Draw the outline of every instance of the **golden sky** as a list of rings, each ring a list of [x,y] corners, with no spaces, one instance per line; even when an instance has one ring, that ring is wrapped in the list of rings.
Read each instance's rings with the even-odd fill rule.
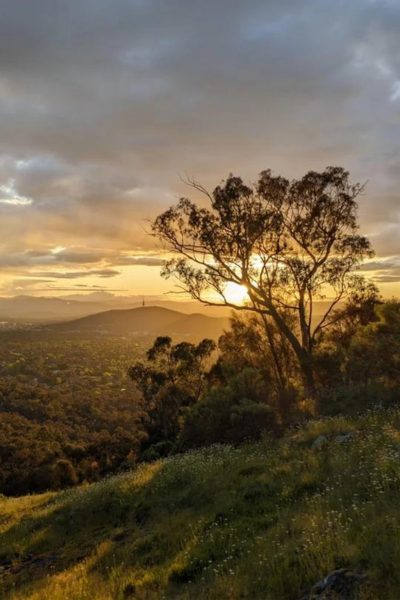
[[[21,3],[6,0],[2,5],[0,29],[0,294],[64,295],[105,290],[117,294],[163,294],[173,289],[173,283],[162,280],[159,274],[163,251],[148,234],[149,220],[187,193],[181,177],[194,177],[211,189],[231,172],[253,182],[261,170],[268,168],[291,179],[332,164],[346,167],[355,181],[368,182],[359,203],[362,232],[369,236],[378,256],[365,272],[377,282],[385,296],[399,295],[400,283],[400,7],[398,0],[309,1],[285,0],[205,0],[201,2],[182,0],[97,0],[93,2],[49,0]]]

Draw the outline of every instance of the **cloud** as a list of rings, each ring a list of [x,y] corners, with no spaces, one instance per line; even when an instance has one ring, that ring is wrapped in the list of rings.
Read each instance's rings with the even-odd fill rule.
[[[22,268],[31,269],[40,266],[52,267],[54,268],[59,267],[61,271],[53,271],[52,277],[62,277],[61,267],[74,265],[91,265],[96,264],[104,267],[119,266],[161,266],[166,262],[164,257],[157,255],[139,255],[127,254],[111,250],[106,248],[100,249],[87,250],[76,248],[63,248],[49,248],[33,250],[28,250],[21,252],[4,252],[0,253],[0,267],[3,269],[11,269]],[[73,271],[76,273],[100,275],[103,273],[109,273],[110,271],[106,269],[92,269],[88,268],[84,271]],[[46,271],[48,277],[50,272]],[[117,274],[118,270],[113,272]]]
[[[108,254],[107,250],[101,251],[97,250],[91,251],[72,250],[64,249],[56,253],[50,248],[12,252],[7,252],[3,245],[0,255],[0,267],[3,269],[9,269],[24,268],[28,269],[40,266],[60,267],[72,264],[80,264],[84,265],[94,263],[101,263]]]
[[[11,180],[6,184],[0,185],[0,204],[6,205],[17,206],[27,206],[32,204],[32,199],[25,196],[20,195],[15,188],[15,181]]]
[[[149,256],[148,257],[144,256],[137,257],[125,256],[121,256],[115,259],[114,264],[118,265],[133,266],[143,266],[160,267],[164,265],[166,261],[162,258]]]
[[[392,269],[400,268],[400,256],[396,256],[388,258],[378,261],[370,261],[365,263],[358,269],[362,272],[367,272],[374,271],[372,272],[383,271],[388,271]]]
[[[97,292],[124,292],[128,291],[124,288],[95,285],[80,284],[62,285],[58,285],[54,283],[54,280],[48,279],[15,278],[2,288],[2,296],[6,295],[11,295],[23,293],[34,294],[45,292],[49,292],[53,295],[59,292],[72,292],[76,294],[85,294]]]
[[[90,250],[70,249],[66,248],[56,253],[55,260],[60,264],[76,263],[81,264],[95,263],[99,262],[103,260],[107,257],[109,253],[106,249],[100,250],[92,249],[94,250]]]
[[[400,7],[397,2],[356,0],[349,2],[277,0],[207,0],[197,3],[180,0],[113,0],[80,1],[38,0],[21,7],[20,3],[4,0],[0,25],[0,263],[10,270],[42,267],[67,270],[68,264],[105,268],[115,265],[159,266],[158,249],[154,239],[148,235],[148,220],[188,192],[179,175],[194,176],[211,188],[231,171],[252,181],[264,167],[290,177],[331,164],[345,165],[358,181],[370,180],[360,203],[361,222],[381,257],[397,253],[400,230],[400,99],[398,94],[400,77]],[[52,257],[49,250],[59,244],[67,249]]]
[[[400,283],[400,255],[395,255],[381,260],[370,261],[361,266],[360,271],[372,279],[376,284],[385,283]]]
[[[78,271],[62,272],[55,271],[53,272],[49,271],[39,272],[31,272],[29,277],[47,277],[53,279],[72,279],[88,277],[92,276],[96,276],[102,278],[107,278],[114,277],[120,274],[120,271],[115,270],[111,269],[101,269],[97,270],[93,269],[93,270]]]
[[[396,283],[400,282],[400,272],[399,274],[395,275],[397,274],[380,275],[373,278],[374,280],[377,284],[382,283]]]

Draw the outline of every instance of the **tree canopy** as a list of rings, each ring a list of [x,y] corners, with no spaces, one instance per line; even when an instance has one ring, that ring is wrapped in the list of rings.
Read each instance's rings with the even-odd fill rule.
[[[231,175],[211,193],[195,181],[189,182],[193,188],[208,198],[209,208],[201,207],[188,198],[182,198],[178,203],[157,217],[152,225],[153,232],[176,256],[163,268],[163,276],[176,276],[182,288],[194,298],[206,304],[223,305],[240,310],[253,311],[272,321],[287,339],[297,358],[305,385],[310,389],[314,387],[313,366],[313,350],[319,335],[337,320],[335,310],[339,303],[363,288],[363,279],[354,272],[364,259],[373,255],[369,241],[359,233],[357,217],[357,199],[364,187],[358,183],[351,183],[349,173],[340,167],[328,167],[322,172],[309,171],[302,179],[292,181],[280,176],[274,176],[270,170],[263,171],[254,185],[246,185],[241,178]],[[226,288],[231,283],[246,286],[249,301],[243,304],[232,302],[227,295]],[[315,319],[315,303],[319,300],[327,300],[325,312]]]

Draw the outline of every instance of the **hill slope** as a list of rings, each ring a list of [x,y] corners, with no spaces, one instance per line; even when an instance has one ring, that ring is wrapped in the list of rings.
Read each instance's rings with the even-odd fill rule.
[[[10,320],[35,321],[45,323],[76,319],[106,311],[138,308],[142,306],[142,297],[135,296],[125,297],[104,293],[94,293],[85,295],[79,294],[61,297],[37,297],[25,295],[10,297],[0,297],[0,320]],[[231,309],[220,307],[208,307],[194,301],[170,301],[157,298],[151,299],[146,298],[146,304],[164,308],[186,314],[197,312],[207,316],[220,318],[230,316]]]
[[[175,339],[180,338],[201,339],[205,337],[216,339],[221,335],[224,328],[228,326],[229,322],[227,318],[210,317],[200,314],[185,314],[178,311],[156,306],[149,306],[130,309],[110,310],[70,321],[52,325],[51,328],[60,331],[74,331],[117,335],[126,334],[138,336],[143,335],[169,335]]]
[[[135,471],[89,486],[63,492],[0,500],[0,559],[4,598],[18,600],[116,600],[124,598],[149,599],[229,599],[294,600],[333,569],[348,567],[365,575],[357,598],[365,600],[394,600],[400,597],[400,578],[398,567],[400,552],[400,527],[398,497],[400,486],[400,411],[389,413],[373,413],[354,421],[339,418],[317,421],[279,441],[265,442],[241,448],[215,447],[142,466]]]

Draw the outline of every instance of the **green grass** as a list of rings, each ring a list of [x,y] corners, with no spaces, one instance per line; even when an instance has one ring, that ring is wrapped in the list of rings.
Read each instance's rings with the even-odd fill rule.
[[[142,466],[135,471],[88,486],[55,493],[0,500],[0,575],[2,579],[0,597],[15,600],[116,600],[129,597],[140,599],[230,599],[295,600],[314,583],[335,568],[348,567],[364,572],[369,577],[356,596],[363,600],[397,600],[400,596],[400,411],[376,411],[354,419],[334,418],[315,421],[277,441],[268,440],[236,449],[222,445]],[[335,435],[354,431],[353,440],[343,445],[335,442]],[[323,433],[330,442],[320,449],[312,449],[312,442]]]

